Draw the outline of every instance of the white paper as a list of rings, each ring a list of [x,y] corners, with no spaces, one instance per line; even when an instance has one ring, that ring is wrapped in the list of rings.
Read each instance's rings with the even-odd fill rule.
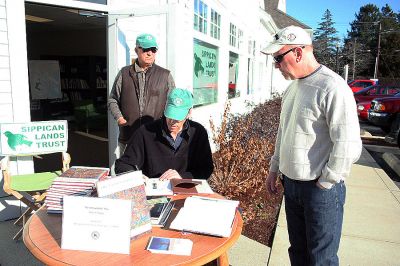
[[[131,201],[127,200],[100,198],[69,196],[63,197],[64,206],[62,225],[62,235],[61,248],[66,249],[129,254],[130,248],[131,212]]]
[[[146,188],[146,196],[164,196],[173,195],[172,185],[171,184],[169,180],[162,181],[157,178],[147,178],[146,180],[145,178]],[[206,180],[196,179],[192,179],[195,181],[201,181],[201,184],[195,186],[198,192],[199,193],[205,193],[210,194],[214,193]]]
[[[29,72],[30,90],[32,99],[51,99],[62,98],[60,76],[60,71],[59,62],[54,60],[31,60],[28,62]]]
[[[130,172],[126,173],[116,176],[97,182],[96,187],[97,185],[97,192],[99,197],[104,197],[111,194],[144,184],[144,181],[142,177],[142,172],[140,171],[133,171],[135,172]]]
[[[225,237],[229,237],[231,233],[233,220],[234,220],[236,209],[239,203],[238,201],[226,200],[193,196],[186,199],[183,207],[179,210],[178,214],[169,227],[172,229],[188,231]]]
[[[200,193],[205,193],[212,194],[214,193],[210,186],[209,185],[207,181],[207,180],[196,179],[192,179],[196,181],[201,181],[202,183],[196,186],[196,188],[199,194]]]
[[[146,196],[162,196],[173,195],[173,190],[172,192],[171,184],[169,180],[162,181],[157,178],[149,178],[145,180],[146,186],[145,188],[146,192]]]

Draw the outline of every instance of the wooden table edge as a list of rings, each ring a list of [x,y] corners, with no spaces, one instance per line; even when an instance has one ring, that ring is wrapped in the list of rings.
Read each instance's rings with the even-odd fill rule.
[[[225,245],[219,247],[213,252],[199,258],[192,262],[180,264],[178,265],[203,265],[217,259],[219,263],[217,264],[220,266],[229,266],[227,254],[227,251],[234,245],[241,234],[243,226],[243,221],[240,213],[236,210],[235,221],[236,227],[240,227],[233,231],[234,232]],[[71,265],[60,261],[49,256],[45,253],[40,250],[33,242],[30,237],[29,232],[29,226],[32,220],[36,216],[35,212],[28,220],[25,225],[23,231],[23,241],[25,245],[30,252],[35,257],[41,262],[47,265]],[[44,206],[38,210],[36,211],[40,211]],[[39,219],[38,217],[35,218]]]
[[[64,263],[49,256],[45,253],[40,250],[32,241],[29,234],[29,226],[32,220],[35,216],[35,212],[28,220],[25,224],[24,226],[23,233],[23,241],[28,250],[30,251],[33,256],[46,265],[70,265],[65,263]],[[38,211],[41,209],[37,210]]]

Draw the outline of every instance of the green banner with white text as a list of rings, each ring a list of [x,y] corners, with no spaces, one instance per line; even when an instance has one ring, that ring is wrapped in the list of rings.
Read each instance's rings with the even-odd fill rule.
[[[194,39],[194,47],[193,86],[194,102],[194,106],[198,106],[203,105],[214,103],[217,101],[218,91],[218,49],[206,43]]]
[[[63,120],[57,121],[44,121],[38,122],[16,123],[4,123],[0,124],[0,155],[29,155],[50,153],[67,151],[68,143],[68,130],[67,121]]]

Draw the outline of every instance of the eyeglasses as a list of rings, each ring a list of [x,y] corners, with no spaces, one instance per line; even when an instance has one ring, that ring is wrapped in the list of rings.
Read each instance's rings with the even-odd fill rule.
[[[282,62],[285,55],[294,50],[298,48],[300,48],[304,49],[305,47],[306,46],[303,46],[299,47],[295,47],[281,54],[274,57],[273,58],[276,64],[277,62],[278,64]]]
[[[150,51],[153,53],[156,53],[158,49],[156,47],[144,48],[140,47],[138,48],[142,49],[143,52],[146,53]]]

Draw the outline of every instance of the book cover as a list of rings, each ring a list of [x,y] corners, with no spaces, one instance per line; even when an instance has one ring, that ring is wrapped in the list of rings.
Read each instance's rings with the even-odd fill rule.
[[[60,175],[60,177],[77,178],[99,179],[106,177],[109,173],[109,168],[93,167],[73,166],[67,170]]]
[[[150,198],[152,199],[147,198],[147,203],[151,206],[150,213],[151,219],[158,219],[160,216],[163,210],[170,200],[169,198],[165,197],[161,197],[157,198]]]
[[[197,186],[202,184],[203,183],[199,180],[187,179],[170,179],[172,190],[174,194],[195,194],[199,193],[197,189]]]
[[[180,255],[190,256],[192,251],[193,243],[190,239],[173,238],[157,237],[151,237],[148,244],[146,249],[153,253],[169,254]]]
[[[151,222],[153,226],[164,226],[165,223],[168,217],[172,210],[172,207],[169,206],[171,201],[170,202],[170,198],[164,197],[149,197],[148,195],[147,199],[147,203],[151,206],[150,213],[151,218]]]
[[[135,239],[142,235],[151,231],[150,207],[147,203],[144,182],[141,171],[135,171],[122,174],[117,176],[113,176],[103,180],[99,180],[96,185],[98,197],[102,197],[114,199],[128,199],[132,201],[132,208],[131,231],[131,238]]]

